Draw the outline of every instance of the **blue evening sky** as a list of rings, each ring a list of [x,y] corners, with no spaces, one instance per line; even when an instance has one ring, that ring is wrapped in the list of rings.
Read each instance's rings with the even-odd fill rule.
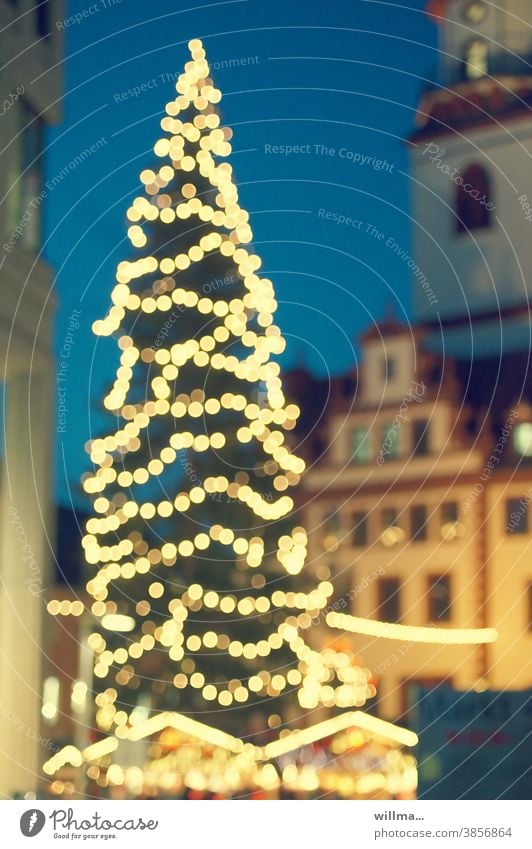
[[[56,355],[62,350],[72,310],[80,310],[80,327],[75,332],[68,365],[66,432],[58,434],[56,492],[60,504],[78,500],[77,483],[88,463],[82,446],[97,423],[94,411],[116,368],[115,345],[92,336],[91,323],[105,313],[117,263],[129,255],[124,212],[138,189],[138,172],[152,164],[151,146],[160,135],[159,122],[166,102],[174,96],[172,79],[187,59],[187,40],[202,37],[214,79],[223,92],[223,122],[234,129],[232,162],[243,207],[250,211],[256,250],[263,258],[263,272],[273,279],[279,302],[277,318],[288,343],[284,366],[303,361],[317,374],[340,373],[354,364],[358,334],[395,304],[397,314],[410,315],[408,268],[385,244],[389,237],[410,251],[408,152],[404,139],[412,130],[419,93],[436,69],[436,28],[423,12],[424,0],[404,0],[400,3],[365,0],[272,0],[237,0],[209,3],[133,0],[79,0],[67,9],[68,16],[86,8],[88,16],[65,27],[63,123],[50,131],[46,179],[64,175],[48,196],[45,255],[57,272]],[[98,147],[75,168],[68,164],[93,144]],[[286,156],[287,146],[301,149]],[[376,231],[384,232],[386,239],[377,240]]]

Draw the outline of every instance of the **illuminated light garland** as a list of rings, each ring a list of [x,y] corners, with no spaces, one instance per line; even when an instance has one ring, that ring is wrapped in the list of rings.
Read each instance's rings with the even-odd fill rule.
[[[498,635],[495,628],[464,629],[412,626],[383,622],[352,616],[348,614],[331,612],[326,616],[326,622],[330,627],[363,635],[395,640],[408,640],[421,643],[434,644],[478,645],[494,642]]]
[[[82,542],[87,563],[94,568],[87,585],[95,627],[87,642],[94,655],[94,677],[102,686],[95,698],[97,728],[109,735],[80,753],[70,747],[67,759],[91,761],[109,757],[121,740],[138,740],[168,726],[232,752],[251,751],[237,738],[180,714],[158,713],[139,704],[122,708],[122,689],[137,688],[144,669],[142,658],[156,664],[163,648],[168,656],[163,687],[189,688],[195,701],[202,698],[209,710],[282,696],[294,689],[304,709],[360,707],[375,694],[370,672],[356,664],[351,653],[313,650],[307,643],[305,633],[326,608],[334,587],[324,580],[308,592],[293,592],[277,581],[302,573],[307,553],[307,532],[286,522],[266,548],[253,525],[284,519],[295,505],[287,490],[298,483],[306,465],[286,445],[286,435],[296,424],[300,409],[284,397],[279,364],[270,360],[284,351],[285,342],[273,319],[277,306],[272,281],[260,276],[261,259],[247,247],[252,237],[248,213],[240,208],[230,166],[214,158],[229,155],[231,132],[222,126],[213,106],[222,97],[212,84],[200,41],[190,42],[192,57],[176,84],[178,96],[168,106],[161,125],[167,136],[156,142],[154,153],[165,161],[140,173],[145,194],[136,198],[127,211],[128,236],[138,258],[118,263],[109,313],[92,327],[97,336],[116,335],[120,355],[116,377],[103,403],[119,423],[114,432],[90,441],[86,447],[95,468],[83,481],[85,491],[94,496],[94,515],[88,520]],[[249,472],[236,462],[233,475],[205,473],[183,485],[183,472],[176,483],[152,492],[160,477],[179,465],[178,451],[215,458],[230,441],[245,458],[255,453]],[[179,560],[195,557],[197,564],[218,557],[233,569],[249,572],[249,593],[219,591],[203,579],[177,590],[171,569]],[[164,319],[175,304],[198,328],[196,338],[176,340],[176,333],[160,336],[152,347],[136,342],[123,322],[156,314]],[[210,505],[207,499],[220,494],[248,510],[252,522],[242,530],[242,509],[233,522],[225,516],[167,539],[148,524],[165,518],[173,536]],[[201,272],[195,266],[211,255],[223,257],[237,284],[226,298],[204,296],[190,287]],[[152,225],[175,227],[186,220],[188,237],[177,254],[166,248],[152,256],[147,245]],[[220,651],[240,661],[241,673],[224,682],[203,659]],[[234,621],[250,622],[255,616],[260,623],[263,639],[235,639]],[[132,594],[123,584],[140,576],[143,596],[126,607],[122,600]],[[153,455],[146,460],[141,453],[150,439],[152,423],[161,435]],[[179,393],[180,379],[198,371],[198,388]],[[125,774],[116,762],[110,766],[110,783],[121,783]],[[140,370],[147,397],[139,401],[134,390]],[[53,601],[48,608],[55,615],[77,612]],[[53,772],[65,762],[55,756],[46,765]],[[207,391],[206,375],[215,374],[215,390]],[[273,578],[276,589],[265,593],[266,577]],[[279,651],[278,665],[262,660]],[[205,622],[193,618],[203,610]]]
[[[153,734],[166,728],[171,727],[181,732],[211,745],[236,753],[242,752],[245,746],[242,740],[191,718],[177,713],[164,712],[132,727],[127,735],[130,740],[137,741]]]
[[[358,710],[344,713],[306,728],[289,732],[263,747],[259,747],[206,724],[176,712],[163,712],[145,720],[137,722],[124,732],[123,739],[139,741],[171,728],[209,745],[243,757],[250,762],[268,761],[348,729],[359,728],[371,734],[401,746],[413,747],[418,744],[418,737],[414,732]],[[81,752],[73,746],[68,746],[53,756],[44,766],[45,773],[51,775],[68,762],[78,767],[83,761],[93,763],[117,750],[119,741],[114,737],[107,737],[87,747]]]
[[[272,759],[304,746],[309,745],[319,740],[352,727],[359,727],[374,734],[402,745],[412,747],[417,745],[418,741],[417,735],[413,732],[377,718],[361,711],[351,711],[316,724],[307,728],[294,731],[265,746],[260,755],[263,759]]]

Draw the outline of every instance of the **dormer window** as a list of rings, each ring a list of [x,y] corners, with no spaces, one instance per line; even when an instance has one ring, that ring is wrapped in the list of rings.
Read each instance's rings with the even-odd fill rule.
[[[468,43],[465,50],[464,60],[465,68],[465,77],[469,80],[476,80],[485,76],[488,72],[488,43],[483,39],[475,38]]]

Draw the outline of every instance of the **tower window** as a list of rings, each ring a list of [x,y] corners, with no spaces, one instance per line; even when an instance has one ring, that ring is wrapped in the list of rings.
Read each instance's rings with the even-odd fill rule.
[[[38,0],[35,10],[36,12],[36,28],[39,35],[43,37],[49,37],[51,33],[50,10],[50,4],[49,0]]]
[[[481,0],[474,0],[468,4],[465,10],[465,18],[470,24],[477,25],[483,21],[486,16],[487,10],[486,3]]]
[[[488,71],[488,47],[487,43],[484,39],[476,38],[468,43],[465,50],[464,60],[465,68],[465,77],[469,80],[476,80],[485,76]]]
[[[461,184],[457,185],[455,203],[456,229],[459,233],[490,227],[491,222],[490,210],[494,207],[490,200],[490,183],[488,173],[482,166],[475,164],[468,167],[461,176]]]

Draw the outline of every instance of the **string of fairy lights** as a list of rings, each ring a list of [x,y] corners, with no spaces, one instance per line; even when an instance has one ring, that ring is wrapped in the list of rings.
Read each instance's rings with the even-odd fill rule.
[[[94,572],[86,587],[92,599],[90,611],[98,623],[87,639],[94,656],[94,678],[103,684],[95,696],[97,726],[108,735],[82,752],[71,746],[54,756],[45,769],[50,775],[67,762],[80,766],[115,750],[120,740],[137,739],[147,732],[145,710],[121,708],[117,687],[133,686],[141,658],[152,651],[164,651],[177,670],[171,682],[176,689],[194,688],[207,704],[224,708],[297,690],[300,707],[360,707],[375,694],[371,673],[354,661],[350,651],[314,650],[303,637],[319,616],[333,627],[394,638],[387,623],[375,623],[381,630],[364,630],[364,621],[326,613],[334,586],[324,579],[307,592],[283,590],[273,581],[269,590],[262,571],[273,557],[252,527],[246,532],[218,522],[184,538],[150,545],[138,529],[140,521],[190,516],[207,498],[220,493],[248,508],[251,517],[269,523],[289,516],[295,502],[285,491],[298,484],[306,464],[286,444],[286,433],[294,428],[300,410],[285,400],[279,365],[270,358],[283,352],[285,343],[273,319],[277,306],[272,282],[259,275],[261,259],[245,247],[252,239],[248,213],[240,207],[230,164],[217,161],[231,152],[231,130],[222,127],[216,108],[222,93],[213,86],[201,41],[189,41],[191,58],[176,83],[177,97],[168,104],[161,126],[166,135],[154,144],[155,156],[165,161],[158,170],[146,169],[139,175],[145,192],[134,200],[127,212],[129,242],[141,252],[148,248],[150,224],[172,225],[178,219],[208,226],[197,242],[174,256],[145,256],[119,263],[108,315],[92,325],[96,336],[117,336],[121,364],[103,404],[121,425],[112,434],[91,440],[88,447],[94,470],[83,479],[84,491],[93,497],[94,513],[88,521],[82,543],[86,560]],[[258,451],[264,477],[270,479],[275,498],[269,500],[254,488],[250,474],[240,469],[232,477],[213,474],[160,500],[131,494],[151,484],[175,464],[180,450],[202,454],[223,449],[229,437]],[[214,546],[224,548],[239,568],[250,570],[253,592],[246,595],[217,590],[196,581],[168,600],[171,571],[182,558],[208,557]],[[169,313],[175,306],[210,321],[197,337],[156,347],[138,347],[134,338],[120,330],[129,314]],[[233,263],[242,283],[241,295],[230,300],[203,296],[187,285],[187,270],[214,252]],[[298,525],[278,538],[274,558],[275,575],[298,576],[304,570],[308,535]],[[197,368],[198,380],[209,370],[230,376],[241,390],[208,395],[201,387],[175,395],[174,387],[184,369]],[[218,652],[248,663],[249,675],[228,681],[209,680],[201,668],[201,653]],[[134,601],[126,615],[110,597],[112,587],[144,575],[147,596]],[[231,622],[276,613],[262,639],[254,641],[231,638]],[[149,369],[149,399],[134,403],[130,400],[135,368]],[[165,419],[165,441],[146,461],[144,451],[151,423]],[[54,615],[82,615],[82,603],[50,602],[47,609]],[[216,420],[231,411],[238,424],[233,433],[216,429]],[[288,646],[293,662],[268,666],[266,658]],[[217,624],[202,625],[192,614],[216,612]],[[151,275],[155,280],[148,291],[136,293],[137,281]],[[214,422],[208,433],[196,433],[188,422]],[[212,187],[212,203],[198,196],[201,181]],[[437,641],[444,629],[425,629],[424,641]],[[253,394],[259,384],[265,389],[266,404],[257,404]],[[159,626],[148,617],[166,604],[163,620]],[[242,357],[226,351],[237,340]]]
[[[186,515],[213,493],[222,493],[248,507],[252,514],[267,523],[288,516],[295,503],[284,491],[298,483],[305,464],[286,446],[285,433],[293,428],[300,413],[296,405],[285,403],[279,365],[270,359],[284,350],[285,343],[272,318],[277,305],[271,281],[259,276],[260,258],[243,247],[253,239],[247,212],[240,207],[230,164],[216,160],[231,153],[231,131],[221,127],[216,108],[222,93],[213,86],[201,41],[189,42],[192,59],[176,82],[177,98],[168,104],[161,125],[167,135],[156,142],[153,153],[166,162],[157,170],[146,169],[139,175],[146,195],[136,198],[127,211],[129,240],[139,250],[148,247],[147,225],[157,220],[166,225],[191,218],[213,227],[185,252],[172,256],[144,256],[118,264],[110,311],[92,327],[97,336],[117,334],[128,312],[167,312],[177,305],[211,319],[208,333],[166,346],[138,348],[130,335],[119,335],[120,365],[104,404],[122,423],[117,432],[90,442],[90,456],[96,470],[83,481],[85,491],[94,496],[94,516],[88,520],[83,543],[86,561],[98,569],[86,586],[93,599],[91,613],[101,621],[118,614],[116,603],[108,599],[110,584],[173,567],[180,558],[207,554],[214,544],[226,547],[245,569],[260,570],[268,555],[261,537],[217,523],[189,537],[149,548],[139,531],[123,536],[130,520]],[[323,580],[311,592],[274,591],[240,597],[195,583],[168,604],[168,618],[149,633],[136,631],[117,648],[110,648],[102,627],[87,638],[95,657],[94,678],[104,681],[114,674],[118,685],[126,685],[135,677],[136,663],[148,652],[162,648],[180,668],[172,680],[177,689],[191,687],[201,692],[204,700],[225,707],[256,697],[277,696],[290,688],[298,688],[301,707],[312,709],[318,705],[361,706],[374,692],[369,671],[354,664],[349,653],[313,650],[301,634],[325,607],[333,591],[332,583]],[[263,473],[270,478],[276,497],[270,501],[254,489],[247,473],[240,471],[233,477],[214,475],[157,503],[126,496],[129,487],[148,485],[174,463],[180,449],[201,453],[224,446],[229,435],[244,445],[253,441],[263,457]],[[203,297],[186,285],[187,269],[213,251],[233,262],[244,287],[242,295],[228,300]],[[257,642],[234,639],[223,629],[188,626],[191,611],[214,610],[232,620],[286,610],[286,618]],[[241,384],[243,390],[209,398],[201,388],[173,397],[172,385],[186,366],[232,374]],[[259,662],[247,679],[221,683],[208,680],[191,654],[207,650],[227,653],[230,657]],[[136,721],[135,712],[116,709],[117,689],[112,685],[96,695],[98,727],[124,738]],[[279,537],[275,557],[279,574],[298,575],[304,566],[308,543],[305,529],[297,527]],[[175,429],[157,455],[126,470],[123,459],[141,451],[151,420],[172,415]],[[234,435],[219,431],[197,434],[185,429],[187,420],[213,420],[223,411],[234,411],[242,420]],[[151,367],[151,397],[140,405],[127,402],[135,367],[141,364]],[[137,619],[145,621],[153,605],[166,597],[166,582],[155,577],[134,609]],[[260,660],[288,645],[293,655],[293,668],[282,665],[282,672],[261,667]],[[147,275],[162,275],[147,294],[133,291],[135,281]],[[197,196],[201,178],[215,190],[213,205]],[[265,387],[267,403],[259,406],[250,395],[259,382]],[[242,358],[220,349],[232,339],[242,344]],[[178,203],[171,196],[176,178],[182,178]],[[108,545],[101,538],[122,533],[123,538]],[[178,287],[172,274],[180,274],[185,280]],[[118,485],[121,497],[109,495]]]

